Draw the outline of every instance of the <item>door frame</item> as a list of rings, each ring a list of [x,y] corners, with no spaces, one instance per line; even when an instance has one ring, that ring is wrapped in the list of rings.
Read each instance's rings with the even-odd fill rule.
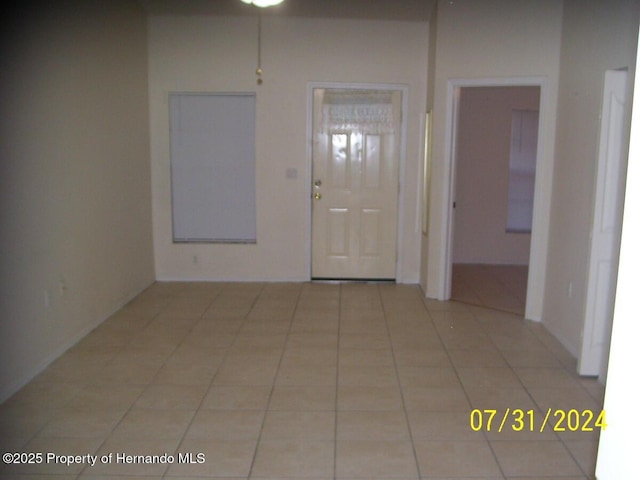
[[[509,87],[532,86],[540,88],[538,137],[534,202],[525,313],[525,318],[541,322],[546,269],[547,245],[549,226],[549,213],[551,198],[552,173],[551,156],[546,154],[547,142],[545,125],[551,120],[547,108],[548,94],[547,77],[531,77],[461,78],[448,80],[447,84],[444,176],[442,213],[443,223],[441,238],[443,248],[439,259],[442,273],[439,296],[442,301],[451,299],[454,222],[454,214],[453,203],[455,199],[457,132],[460,88],[469,87]]]
[[[403,227],[405,221],[403,213],[404,195],[403,181],[406,161],[408,108],[408,85],[404,84],[376,83],[311,82],[310,82],[307,86],[307,172],[305,177],[306,185],[305,191],[308,199],[307,210],[307,224],[305,234],[306,277],[310,280],[312,279],[312,238],[313,170],[313,94],[315,89],[373,90],[392,91],[402,91],[401,109],[400,156],[398,163],[398,201],[396,251],[396,273],[395,278],[397,283],[402,283],[403,279],[402,264],[403,249],[401,246],[404,238]]]

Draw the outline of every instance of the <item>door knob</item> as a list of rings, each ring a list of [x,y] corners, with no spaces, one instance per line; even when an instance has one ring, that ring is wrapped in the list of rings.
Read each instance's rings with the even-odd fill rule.
[[[317,191],[314,195],[314,197],[316,200],[320,200],[322,197],[323,196],[319,193]]]
[[[322,181],[318,179],[314,183],[315,187],[320,187],[322,185]]]

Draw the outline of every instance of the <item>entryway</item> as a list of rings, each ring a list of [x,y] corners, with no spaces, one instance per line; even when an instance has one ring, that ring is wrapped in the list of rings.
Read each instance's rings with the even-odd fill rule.
[[[338,87],[340,88],[313,88],[312,147],[312,235],[311,276],[315,279],[361,279],[392,280],[396,278],[399,181],[398,176],[402,134],[402,101],[403,91],[399,89]]]

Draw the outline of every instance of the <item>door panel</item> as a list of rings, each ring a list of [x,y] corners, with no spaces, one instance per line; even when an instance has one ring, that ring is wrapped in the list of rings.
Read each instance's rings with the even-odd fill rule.
[[[348,278],[395,279],[396,269],[399,146],[401,109],[401,91],[390,91],[335,89],[314,89],[313,133],[312,278]]]
[[[383,255],[383,252],[378,240],[382,237],[381,227],[382,219],[381,220],[382,212],[378,209],[364,209],[361,214],[362,234],[360,238],[361,243],[360,247],[361,255],[370,257]]]
[[[348,236],[349,228],[348,224],[349,214],[348,210],[343,208],[330,208],[328,211],[328,249],[328,255],[332,257],[347,257],[349,254],[349,240]]]

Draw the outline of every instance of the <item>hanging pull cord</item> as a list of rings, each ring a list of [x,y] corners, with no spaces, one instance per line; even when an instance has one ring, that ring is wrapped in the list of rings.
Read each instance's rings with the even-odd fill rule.
[[[261,48],[262,26],[262,17],[260,13],[258,15],[258,26],[257,35],[258,39],[257,44],[257,66],[256,70],[257,80],[257,85],[261,85],[263,81],[262,79],[261,56]]]

